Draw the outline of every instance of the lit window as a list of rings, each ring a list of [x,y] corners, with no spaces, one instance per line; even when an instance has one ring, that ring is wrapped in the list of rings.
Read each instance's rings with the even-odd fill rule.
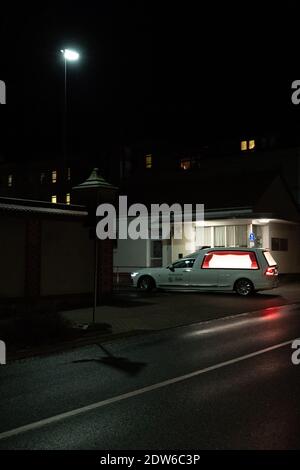
[[[214,246],[219,247],[225,247],[225,226],[215,226],[214,229]]]
[[[58,171],[54,170],[52,172],[52,183],[56,183],[57,181],[57,172]]]
[[[191,160],[181,160],[181,164],[180,165],[181,169],[186,170],[190,169],[191,167]]]
[[[248,145],[247,141],[241,141],[241,151],[246,151],[248,149]]]
[[[232,251],[213,251],[215,252],[210,252],[205,255],[202,265],[202,269],[255,269],[259,269],[255,253],[254,252]]]
[[[40,182],[42,185],[45,180],[45,174],[43,171],[40,175]]]
[[[255,140],[251,140],[248,142],[248,146],[249,150],[253,150],[255,147]]]
[[[254,139],[252,140],[248,140],[250,141],[245,140],[241,141],[241,151],[254,150],[256,145],[256,143]]]
[[[57,196],[56,195],[52,195],[51,198],[51,202],[55,204],[57,203]]]
[[[66,196],[66,204],[70,204],[71,200],[70,195],[70,193],[67,193]]]
[[[145,156],[145,165],[147,169],[151,169],[152,167],[152,154],[149,154]]]
[[[70,181],[71,179],[71,168],[68,168],[67,171],[67,180]]]
[[[9,175],[8,176],[8,187],[12,187],[13,183],[13,175],[11,174]]]

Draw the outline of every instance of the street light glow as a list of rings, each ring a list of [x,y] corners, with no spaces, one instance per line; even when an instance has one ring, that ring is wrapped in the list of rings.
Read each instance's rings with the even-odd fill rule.
[[[73,50],[67,49],[63,50],[61,50],[62,53],[65,59],[65,60],[70,61],[77,61],[79,58],[79,53]]]

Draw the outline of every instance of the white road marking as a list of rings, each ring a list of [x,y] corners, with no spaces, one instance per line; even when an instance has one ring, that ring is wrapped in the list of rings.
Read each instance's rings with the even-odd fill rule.
[[[212,371],[252,358],[286,346],[293,343],[294,339],[277,344],[267,348],[263,349],[226,361],[177,377],[170,379],[148,386],[126,393],[110,398],[79,408],[66,412],[23,426],[4,432],[0,433],[0,440],[2,440],[29,431],[34,430],[53,423],[103,407],[121,401],[153,391],[174,384],[185,381],[208,372]]]

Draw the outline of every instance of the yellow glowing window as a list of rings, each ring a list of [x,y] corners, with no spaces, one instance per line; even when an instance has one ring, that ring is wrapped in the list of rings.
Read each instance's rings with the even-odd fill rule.
[[[251,140],[248,142],[248,146],[249,150],[253,150],[255,147],[255,140]]]
[[[57,202],[57,196],[56,195],[52,195],[51,198],[51,202],[56,204]]]
[[[248,149],[248,145],[247,141],[241,141],[241,151],[246,151]]]
[[[9,175],[8,176],[8,187],[12,187],[13,183],[13,175],[11,174]]]
[[[57,181],[57,172],[58,171],[54,170],[52,172],[52,183],[56,183]]]
[[[71,200],[70,195],[70,193],[67,193],[66,196],[66,204],[70,204]]]
[[[147,169],[153,168],[152,167],[152,154],[149,154],[145,156],[145,165]]]
[[[186,170],[190,169],[191,167],[191,160],[181,160],[181,169]]]

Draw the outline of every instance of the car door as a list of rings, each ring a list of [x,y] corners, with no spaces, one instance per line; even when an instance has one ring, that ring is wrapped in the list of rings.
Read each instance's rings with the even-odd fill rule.
[[[183,259],[174,263],[168,268],[166,273],[164,273],[164,278],[160,284],[161,287],[166,287],[174,289],[181,288],[189,286],[190,278],[191,273],[194,260],[188,259]]]

